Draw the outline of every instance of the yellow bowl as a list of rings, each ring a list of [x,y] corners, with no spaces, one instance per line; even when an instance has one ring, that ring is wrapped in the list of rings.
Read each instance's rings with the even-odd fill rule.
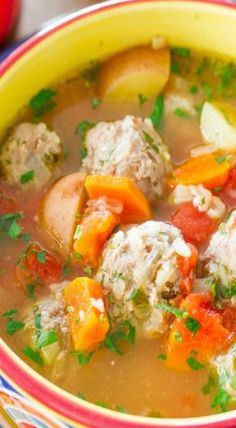
[[[114,53],[136,45],[148,43],[155,34],[163,34],[170,45],[177,45],[206,51],[221,56],[236,59],[236,4],[230,1],[211,1],[139,0],[104,3],[70,15],[33,37],[19,48],[0,65],[0,137],[16,117],[21,109],[36,92],[43,88],[63,80],[66,75],[74,73],[90,60],[103,59]],[[53,385],[36,373],[15,355],[0,338],[0,405],[18,427],[27,427],[26,423],[39,427],[76,427],[87,426],[96,428],[161,427],[218,427],[236,427],[236,411],[210,416],[185,419],[156,419],[120,414],[106,409],[102,409],[75,397]]]

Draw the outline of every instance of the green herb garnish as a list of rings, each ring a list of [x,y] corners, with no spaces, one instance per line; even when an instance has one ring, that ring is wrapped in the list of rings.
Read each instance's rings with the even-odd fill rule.
[[[79,138],[80,136],[82,142],[84,142],[87,132],[95,126],[95,123],[94,123],[84,120],[79,123],[75,129],[75,134],[79,135]]]
[[[39,366],[43,366],[43,361],[39,352],[32,349],[32,348],[28,346],[23,349],[23,353],[30,359],[35,363],[39,365]]]
[[[81,399],[86,401],[85,395],[81,392],[78,392],[77,396]]]
[[[155,129],[159,129],[161,125],[164,111],[164,97],[161,95],[159,95],[156,99],[154,109],[150,115],[150,118]]]
[[[211,408],[215,409],[216,408],[220,408],[218,409],[222,412],[225,412],[227,409],[228,404],[230,399],[230,397],[226,390],[225,390],[222,388],[220,388],[217,392],[217,393],[213,400],[211,404]]]
[[[23,329],[25,324],[23,322],[15,320],[14,318],[9,318],[7,322],[6,330],[7,334],[11,336],[15,334],[18,331]]]
[[[36,256],[37,260],[39,263],[44,265],[46,262],[46,251],[42,250],[43,251],[36,252]]]
[[[201,82],[201,86],[204,93],[206,99],[209,101],[213,98],[213,92],[211,86],[206,82]]]
[[[18,313],[18,310],[15,308],[13,308],[9,310],[2,314],[2,317],[8,318],[11,317],[17,313]]]
[[[215,379],[210,375],[209,375],[208,379],[206,383],[206,384],[203,385],[201,389],[201,392],[205,395],[209,394],[216,385]]]
[[[192,85],[189,90],[190,90],[190,93],[195,94],[199,92],[199,90],[198,86],[194,85]]]
[[[188,365],[192,370],[197,371],[204,368],[204,365],[198,361],[195,357],[191,356],[186,360],[186,361]]]
[[[144,131],[142,131],[146,142],[148,146],[148,148],[154,149],[153,150],[157,153],[161,152],[160,151],[159,146],[154,143],[154,139],[149,135],[151,134],[149,134],[143,130]]]
[[[92,277],[93,273],[94,275],[95,269],[91,267],[88,265],[83,268],[84,273],[85,273],[90,277]]]
[[[72,352],[72,354],[76,356],[77,356],[78,360],[80,365],[85,365],[89,363],[91,359],[94,354],[94,351],[92,351],[86,354],[79,351]]]
[[[54,98],[57,93],[56,91],[49,89],[43,89],[31,99],[29,104],[33,112],[34,116],[39,117],[52,110],[56,105],[56,104],[53,98]]]
[[[224,156],[216,156],[215,159],[218,164],[222,164],[226,161],[226,157]]]
[[[166,361],[167,360],[167,356],[164,354],[160,354],[156,357],[159,359],[163,361]]]
[[[158,303],[160,304],[155,304],[155,308],[156,308],[165,312],[168,312],[174,315],[178,318],[180,318],[182,319],[187,317],[188,315],[188,313],[186,311],[182,310],[179,309],[164,303]]]
[[[0,215],[0,232],[6,233],[9,237],[14,239],[20,236],[21,234],[21,227],[19,226],[17,221],[23,217],[24,216],[20,213],[9,213],[4,215]]]
[[[178,63],[177,62],[173,62],[172,60],[171,67],[171,72],[178,75],[180,74],[180,67]]]
[[[95,109],[101,104],[102,100],[100,98],[94,97],[91,99],[91,104],[93,108],[94,109]]]
[[[58,336],[57,332],[53,330],[48,330],[50,331],[45,331],[41,333],[37,339],[36,346],[37,349],[40,349],[53,343],[58,341]]]
[[[138,98],[140,105],[143,105],[146,101],[147,103],[148,97],[146,97],[146,96],[142,94],[138,94]]]
[[[198,320],[194,318],[190,317],[188,317],[185,322],[185,326],[191,333],[195,334],[199,331],[200,327],[200,324]]]
[[[181,57],[186,58],[190,56],[190,49],[188,48],[180,47],[176,47],[172,49],[172,52],[176,55]]]
[[[20,183],[23,184],[29,183],[28,182],[33,180],[35,176],[35,171],[33,170],[29,170],[29,171],[21,175],[20,179]]]
[[[26,284],[26,295],[32,299],[35,297],[35,293],[36,283],[28,283],[30,284]]]
[[[174,335],[174,338],[177,343],[183,342],[182,341],[183,339],[181,333],[177,331],[176,331]]]
[[[175,112],[174,113],[181,118],[188,120],[190,120],[192,117],[189,113],[184,110],[180,108],[176,108]]]
[[[106,338],[104,343],[106,348],[110,349],[113,352],[118,354],[119,355],[123,355],[123,352],[120,347],[120,342],[125,341],[129,343],[129,344],[133,344],[135,340],[135,327],[127,320],[125,320],[113,331],[107,334]]]
[[[95,83],[98,77],[100,71],[101,65],[98,61],[91,61],[88,67],[85,68],[80,74],[80,78],[86,82],[87,84],[91,84]]]

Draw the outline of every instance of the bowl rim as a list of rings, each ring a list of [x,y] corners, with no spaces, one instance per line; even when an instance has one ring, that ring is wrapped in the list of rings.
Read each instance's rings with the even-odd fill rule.
[[[189,418],[150,418],[143,416],[119,413],[109,409],[101,408],[89,402],[83,400],[71,394],[49,381],[26,364],[0,337],[0,372],[7,381],[21,394],[27,397],[36,404],[39,403],[50,414],[69,423],[75,423],[82,428],[81,424],[91,424],[95,428],[148,428],[152,427],[165,428],[170,427],[207,428],[212,427],[217,428],[221,428],[225,427],[225,422],[236,423],[236,410],[231,411],[219,414]],[[61,17],[60,18],[29,38],[13,51],[0,65],[0,78],[7,73],[10,68],[29,51],[53,34],[68,26],[72,25],[73,23],[99,13],[117,8],[136,4],[155,3],[162,1],[169,3],[200,3],[229,8],[236,10],[236,3],[231,0],[111,0],[90,6]]]

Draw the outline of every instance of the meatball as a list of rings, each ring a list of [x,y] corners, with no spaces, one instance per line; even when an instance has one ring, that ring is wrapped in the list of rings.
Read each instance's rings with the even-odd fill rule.
[[[154,128],[150,119],[143,119],[130,116],[126,116],[123,120],[112,122],[100,122],[92,129],[87,132],[85,144],[88,154],[83,160],[82,164],[84,169],[90,174],[111,175],[126,176],[133,179],[150,201],[163,195],[165,188],[165,176],[171,172],[170,154],[167,147],[163,143],[160,136]]]
[[[213,235],[211,239],[208,247],[202,257],[202,258],[206,263],[206,268],[209,274],[213,276],[215,279],[220,281],[224,286],[229,287],[231,286],[232,281],[236,280],[236,210],[233,210],[228,218],[225,223],[221,223],[217,231]]]
[[[184,241],[180,232],[176,227],[162,222],[148,221],[148,222],[116,232],[109,240],[103,252],[101,266],[95,278],[101,282],[107,297],[108,311],[112,319],[118,321],[129,319],[132,323],[138,327],[142,335],[149,337],[165,332],[168,326],[169,317],[167,313],[155,307],[156,304],[176,297],[180,292],[180,275],[177,256],[190,257],[191,251],[189,247]]]
[[[6,179],[11,184],[21,184],[21,179],[22,175],[32,170],[34,171],[33,180],[29,180],[29,185],[39,187],[45,183],[50,178],[52,171],[60,157],[62,156],[62,145],[58,136],[54,131],[50,131],[44,123],[35,124],[29,123],[22,123],[16,127],[1,148],[0,159],[0,165],[2,172]]]
[[[208,216],[214,219],[220,219],[225,213],[226,209],[225,205],[219,197],[215,196],[207,189],[202,185],[184,185],[178,184],[174,190],[171,196],[171,200],[177,205],[188,202],[192,202],[193,206],[197,208],[199,212],[207,212]]]
[[[236,372],[235,368],[236,356],[236,348],[235,343],[225,354],[217,356],[216,358],[212,359],[211,364],[212,367],[217,373],[221,388],[222,388],[232,397],[236,398],[235,380]]]

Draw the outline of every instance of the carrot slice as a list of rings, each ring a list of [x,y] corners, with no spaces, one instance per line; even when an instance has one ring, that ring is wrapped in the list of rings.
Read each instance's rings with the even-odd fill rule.
[[[166,366],[179,370],[186,370],[190,369],[188,362],[190,358],[194,358],[199,362],[203,364],[207,363],[212,356],[225,352],[235,339],[235,333],[230,331],[224,326],[224,322],[222,314],[214,308],[211,293],[194,293],[189,295],[181,302],[181,309],[186,313],[186,317],[176,319],[172,325],[168,340]]]
[[[73,247],[75,252],[81,256],[81,263],[88,264],[93,267],[97,267],[102,248],[106,240],[108,239],[116,225],[120,223],[120,217],[106,210],[103,211],[93,211],[86,215],[86,210],[84,216],[81,222],[76,229],[75,236],[78,235],[78,236],[74,243]]]
[[[218,156],[215,154],[207,154],[190,159],[174,171],[174,178],[170,183],[171,186],[179,184],[190,185],[202,184],[207,188],[211,189],[217,187],[223,186],[226,182],[229,176],[230,164],[223,156]]]
[[[191,290],[193,277],[193,273],[196,267],[198,259],[198,252],[195,246],[191,244],[189,244],[190,250],[191,248],[191,253],[190,257],[186,257],[180,256],[177,257],[177,261],[179,268],[180,272],[181,282],[180,287],[183,294],[184,295],[188,294]]]
[[[121,223],[125,224],[132,223],[141,223],[148,220],[152,217],[150,206],[145,196],[138,188],[134,181],[126,177],[114,176],[109,176],[89,175],[85,181],[85,187],[91,199],[95,199],[103,196],[120,201],[123,205],[123,211],[121,214]]]
[[[67,306],[67,310],[69,321],[69,327],[73,345],[75,350],[84,351],[92,350],[100,343],[104,340],[109,328],[109,324],[105,308],[104,298],[102,289],[99,283],[87,277],[81,277],[73,280],[70,284],[66,286],[63,293],[65,302]]]

